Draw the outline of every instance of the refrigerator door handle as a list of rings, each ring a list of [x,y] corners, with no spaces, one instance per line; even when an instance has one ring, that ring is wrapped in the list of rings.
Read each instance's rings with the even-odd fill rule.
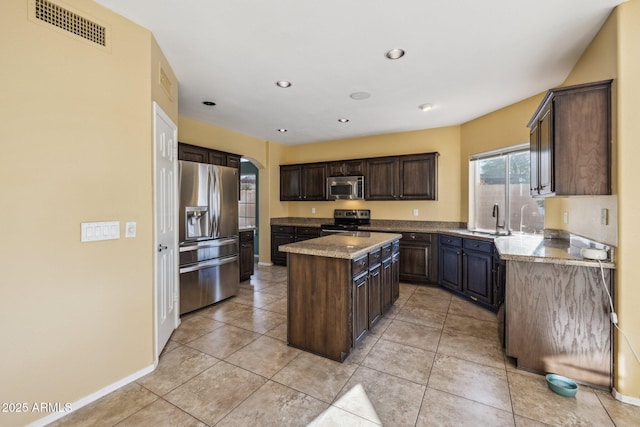
[[[180,246],[179,252],[186,252],[205,248],[212,247],[217,247],[229,245],[236,243],[238,243],[238,239],[234,237],[234,238],[223,239],[219,239],[211,241],[198,242],[191,244],[187,246]]]
[[[220,171],[217,167],[214,167],[215,183],[215,207],[216,233],[215,237],[220,237],[221,233],[220,224],[222,212],[221,211],[221,207],[222,177]]]
[[[179,271],[181,274],[205,269],[208,268],[219,266],[237,261],[239,256],[235,255],[228,257],[224,258],[220,258],[204,262],[181,268]]]
[[[214,166],[210,166],[209,171],[209,205],[211,224],[210,238],[218,238],[220,234],[219,228],[220,224],[220,180],[218,174],[218,169]]]

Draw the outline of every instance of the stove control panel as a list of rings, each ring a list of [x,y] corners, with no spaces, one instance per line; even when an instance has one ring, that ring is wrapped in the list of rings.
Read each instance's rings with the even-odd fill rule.
[[[370,219],[370,209],[334,209],[334,219],[352,218],[353,219]]]

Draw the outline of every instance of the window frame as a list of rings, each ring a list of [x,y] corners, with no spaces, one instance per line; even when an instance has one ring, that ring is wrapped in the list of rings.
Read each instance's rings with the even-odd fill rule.
[[[500,213],[505,227],[501,232],[520,234],[521,232],[513,229],[513,224],[511,224],[511,197],[510,199],[511,172],[510,155],[515,153],[530,152],[530,142],[510,146],[484,152],[473,154],[469,156],[469,172],[468,215],[468,229],[471,231],[495,233],[497,229],[486,229],[477,227],[478,222],[476,211],[479,204],[478,199],[476,178],[477,174],[476,161],[505,157],[505,177],[504,212]]]

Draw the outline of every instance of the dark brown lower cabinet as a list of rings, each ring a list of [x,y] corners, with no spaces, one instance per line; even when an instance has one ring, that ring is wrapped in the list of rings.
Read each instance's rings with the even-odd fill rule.
[[[438,283],[438,271],[437,250],[437,235],[433,233],[409,233],[405,232],[400,242],[400,280],[415,283]]]
[[[274,265],[287,265],[287,254],[283,252],[279,251],[279,246],[295,242],[295,227],[289,226],[271,225],[271,259]]]
[[[382,264],[382,310],[386,311],[390,308],[393,303],[393,286],[392,279],[391,262],[391,258],[385,259]]]
[[[449,290],[473,301],[480,305],[493,311],[497,311],[504,299],[504,274],[500,274],[501,264],[496,252],[493,242],[446,235],[439,235],[439,261],[440,285]]]
[[[254,230],[245,230],[239,232],[240,248],[239,260],[240,268],[240,281],[249,280],[254,273]]]
[[[368,315],[368,327],[372,327],[380,317],[383,311],[382,298],[382,288],[383,278],[381,272],[381,265],[378,261],[378,263],[369,267],[369,294],[368,301],[369,299]]]
[[[271,227],[271,259],[274,265],[287,265],[287,260],[286,253],[280,252],[278,248],[281,245],[316,238],[320,236],[320,227],[291,226],[273,225]]]
[[[369,320],[368,309],[370,305],[369,300],[369,276],[367,272],[360,273],[360,275],[353,279],[353,295],[354,305],[353,309],[354,329],[354,337],[357,342],[367,331],[369,327]]]
[[[462,292],[462,238],[443,235],[441,235],[439,249],[439,269],[440,285],[453,291]]]
[[[400,280],[400,256],[399,251],[395,251],[392,256],[391,266],[392,294],[392,298],[394,302],[398,299],[400,292],[399,286]],[[399,248],[399,245],[396,246]]]

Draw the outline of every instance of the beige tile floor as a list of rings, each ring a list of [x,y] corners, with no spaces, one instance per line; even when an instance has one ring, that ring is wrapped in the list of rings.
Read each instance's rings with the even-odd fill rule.
[[[622,404],[605,392],[582,386],[575,398],[560,397],[549,390],[543,376],[516,370],[512,360],[505,357],[498,340],[495,315],[456,297],[439,288],[402,284],[400,297],[392,309],[361,342],[356,350],[341,364],[286,346],[286,269],[281,267],[258,267],[251,281],[243,283],[238,296],[184,317],[161,356],[158,368],[152,373],[59,420],[55,426],[301,426],[314,422],[314,426],[506,426],[640,426],[640,407]]]

